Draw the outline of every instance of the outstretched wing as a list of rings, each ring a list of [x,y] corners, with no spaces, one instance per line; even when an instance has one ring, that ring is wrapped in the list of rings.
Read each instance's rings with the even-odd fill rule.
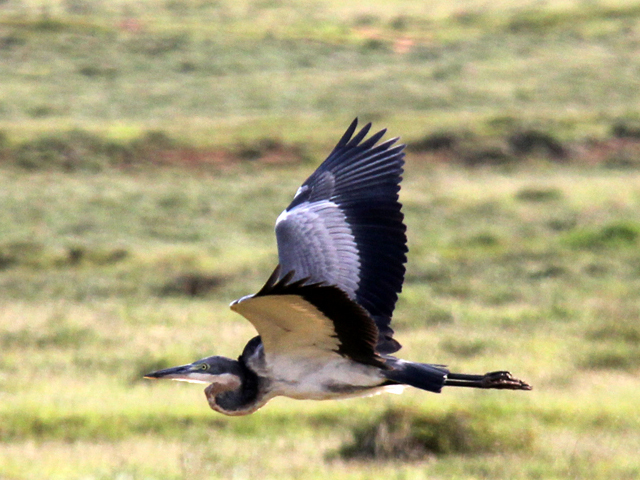
[[[279,265],[262,289],[254,295],[246,296],[232,303],[231,309],[241,314],[255,326],[263,342],[267,359],[282,356],[289,358],[306,358],[321,359],[328,355],[339,354],[364,364],[385,368],[384,360],[376,353],[378,330],[368,313],[336,286],[306,283],[305,279],[294,281],[294,272],[290,272],[279,279],[281,270]]]
[[[276,233],[280,265],[283,273],[294,272],[293,282],[306,278],[310,282],[336,286],[363,307],[375,321],[379,331],[378,352],[393,353],[401,347],[392,337],[391,318],[404,278],[407,247],[405,229],[398,194],[404,162],[403,145],[394,146],[397,138],[375,145],[387,131],[381,131],[364,140],[370,129],[371,123],[354,135],[357,124],[356,118],[328,157],[298,190],[292,202],[276,221]]]

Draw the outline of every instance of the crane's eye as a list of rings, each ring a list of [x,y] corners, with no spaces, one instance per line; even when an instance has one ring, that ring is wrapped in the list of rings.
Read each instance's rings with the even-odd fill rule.
[[[201,364],[200,369],[204,371],[208,370],[209,368],[208,364]]]

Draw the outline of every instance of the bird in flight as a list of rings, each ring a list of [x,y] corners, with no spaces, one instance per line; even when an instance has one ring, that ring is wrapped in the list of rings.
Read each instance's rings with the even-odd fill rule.
[[[392,356],[402,347],[393,337],[391,318],[404,279],[407,248],[404,222],[398,197],[404,161],[404,145],[396,145],[397,137],[378,144],[386,129],[367,137],[372,124],[367,125],[358,132],[356,118],[328,157],[297,191],[291,203],[279,216],[275,226],[279,264],[261,290],[232,302],[231,308],[251,322],[259,335],[250,340],[237,360],[214,355],[189,364],[148,373],[145,378],[166,379],[207,384],[205,394],[211,408],[223,414],[235,416],[253,413],[276,396],[320,400],[364,396],[411,386],[438,394],[443,387],[466,387],[492,389],[531,390],[530,386],[504,370],[481,375],[452,373],[444,365],[417,363]]]

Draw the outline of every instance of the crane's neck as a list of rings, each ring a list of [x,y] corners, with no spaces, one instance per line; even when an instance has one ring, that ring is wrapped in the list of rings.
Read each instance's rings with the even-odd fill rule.
[[[211,408],[220,413],[232,416],[246,415],[252,413],[267,403],[269,399],[266,379],[262,378],[253,370],[247,362],[248,357],[256,352],[248,352],[246,347],[241,357],[236,361],[230,361],[229,370],[229,378],[233,378],[234,382],[216,383],[210,384],[204,391]]]

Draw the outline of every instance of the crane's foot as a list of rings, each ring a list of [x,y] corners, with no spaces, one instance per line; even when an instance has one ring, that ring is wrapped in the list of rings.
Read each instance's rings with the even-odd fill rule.
[[[513,377],[509,371],[498,371],[496,372],[491,372],[484,375],[482,388],[497,389],[527,390],[531,390],[532,388],[529,384],[519,379]]]
[[[452,386],[476,388],[491,389],[529,390],[533,389],[529,384],[512,376],[510,372],[504,371],[488,372],[483,375],[477,375],[449,373],[445,381],[445,386]]]

